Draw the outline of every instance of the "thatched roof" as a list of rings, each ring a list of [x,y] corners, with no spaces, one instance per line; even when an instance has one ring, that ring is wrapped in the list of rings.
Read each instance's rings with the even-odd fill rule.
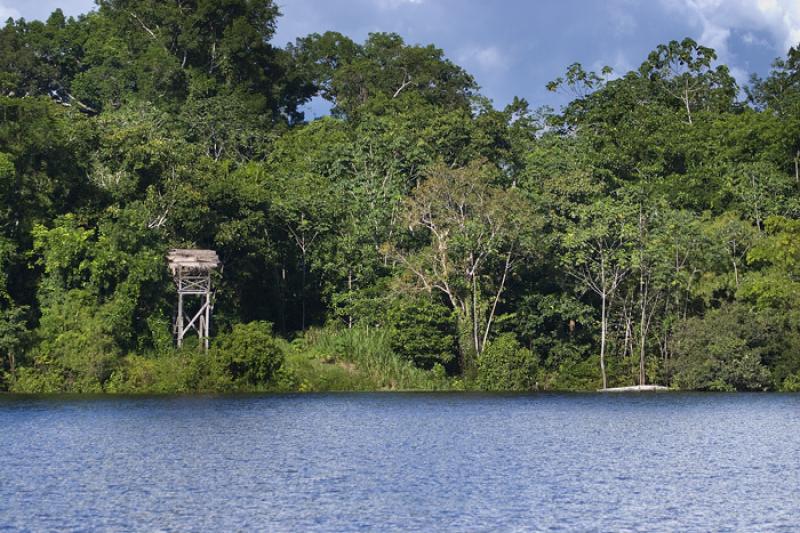
[[[217,268],[222,264],[214,250],[191,249],[171,249],[167,255],[168,265],[174,276],[179,270],[188,271],[199,271],[206,272]]]

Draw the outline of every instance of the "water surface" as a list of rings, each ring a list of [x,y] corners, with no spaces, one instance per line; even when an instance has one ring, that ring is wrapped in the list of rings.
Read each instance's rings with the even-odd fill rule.
[[[718,394],[548,395],[366,394],[127,398],[27,398],[0,396],[0,530],[319,531],[495,531],[709,531],[790,531],[800,527],[800,395]]]

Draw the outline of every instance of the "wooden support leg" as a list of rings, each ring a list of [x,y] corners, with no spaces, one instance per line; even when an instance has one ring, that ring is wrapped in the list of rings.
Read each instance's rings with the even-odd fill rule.
[[[207,353],[209,348],[210,328],[211,299],[211,294],[210,291],[206,293],[205,312],[205,338],[204,342],[205,350]],[[210,287],[210,279],[209,281],[209,289]]]
[[[179,292],[178,297],[177,327],[177,345],[179,349],[182,345],[184,333],[184,327],[183,322],[184,318],[183,301],[183,294]]]

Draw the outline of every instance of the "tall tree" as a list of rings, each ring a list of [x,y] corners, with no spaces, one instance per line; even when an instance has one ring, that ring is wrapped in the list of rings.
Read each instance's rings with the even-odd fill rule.
[[[561,259],[569,274],[579,282],[579,286],[594,293],[600,300],[600,336],[599,353],[602,387],[607,388],[608,384],[606,368],[609,322],[612,304],[617,291],[631,270],[631,253],[635,246],[636,230],[635,215],[629,205],[598,201],[587,206],[580,207],[577,219],[566,231],[563,244],[564,249]]]
[[[429,292],[438,291],[444,294],[457,314],[462,332],[470,340],[462,354],[464,366],[468,368],[473,364],[473,357],[481,354],[491,334],[497,312],[509,280],[520,259],[531,250],[530,237],[540,223],[531,213],[517,188],[505,189],[492,184],[494,170],[484,163],[474,162],[468,166],[456,169],[440,164],[432,166],[425,179],[406,201],[403,223],[410,231],[407,239],[391,248],[395,257],[415,279],[417,286]]]

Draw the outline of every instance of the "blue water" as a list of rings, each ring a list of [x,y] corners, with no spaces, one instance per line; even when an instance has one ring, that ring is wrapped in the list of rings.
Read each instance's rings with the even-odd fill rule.
[[[0,397],[0,530],[5,531],[153,531],[498,531],[787,531],[800,529],[800,395],[738,394],[549,395],[383,394],[359,394],[167,398],[34,398]]]

